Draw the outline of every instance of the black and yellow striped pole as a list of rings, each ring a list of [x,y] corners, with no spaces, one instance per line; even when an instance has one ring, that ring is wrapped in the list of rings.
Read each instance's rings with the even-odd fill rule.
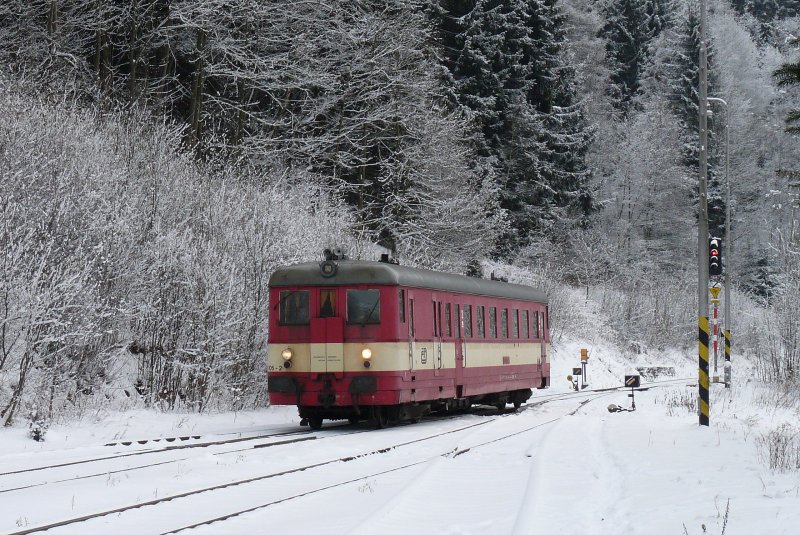
[[[699,317],[699,379],[698,383],[699,391],[698,409],[699,417],[699,425],[709,426],[709,409],[710,405],[709,400],[709,324],[708,317]]]

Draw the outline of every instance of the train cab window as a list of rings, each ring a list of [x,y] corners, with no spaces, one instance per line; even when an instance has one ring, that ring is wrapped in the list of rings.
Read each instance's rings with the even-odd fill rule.
[[[336,316],[336,290],[320,290],[320,307],[319,318],[325,318]]]
[[[508,321],[508,309],[503,308],[501,311],[501,337],[506,339],[509,338]]]
[[[513,338],[519,338],[519,310],[512,310],[512,330],[511,334]]]
[[[310,314],[309,299],[309,291],[294,290],[292,291],[281,291],[279,305],[279,322],[284,325],[305,325],[309,323]]]
[[[537,310],[533,315],[532,336],[534,339],[538,339],[540,337],[539,334],[539,313]]]
[[[522,310],[522,338],[526,340],[529,336],[529,312],[526,310]]]
[[[438,337],[439,335],[439,322],[437,316],[437,304],[438,303],[434,302],[432,303],[433,309],[433,331],[434,337]]]
[[[375,324],[380,323],[380,292],[377,288],[367,290],[347,290],[347,315],[348,323],[353,324]]]
[[[414,300],[409,297],[409,324],[410,334],[413,339],[415,334],[414,313]]]
[[[451,303],[446,303],[445,306],[445,313],[444,317],[445,325],[444,333],[446,337],[451,337]]]
[[[484,307],[480,305],[476,307],[476,317],[477,337],[481,338],[485,338],[484,308]]]
[[[496,307],[489,307],[489,330],[491,338],[497,338],[497,316],[496,311],[497,313]]]
[[[465,305],[462,310],[463,312],[463,322],[464,338],[472,338],[472,321],[471,317],[472,307],[471,305]]]
[[[405,323],[406,319],[405,316],[405,290],[400,288],[398,297],[399,307],[399,313],[400,323]]]

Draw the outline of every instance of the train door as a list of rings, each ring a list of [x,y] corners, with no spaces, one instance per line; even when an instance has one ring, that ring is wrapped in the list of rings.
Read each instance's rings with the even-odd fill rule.
[[[319,297],[317,301],[319,309],[315,317],[311,319],[311,371],[322,373],[340,373],[344,371],[343,349],[344,345],[344,317],[338,310],[337,290],[333,288],[324,288],[319,290]]]
[[[440,376],[442,367],[442,311],[442,303],[438,302],[435,294],[433,297],[433,333],[434,337],[433,342],[433,354],[431,359],[434,372],[434,376]]]
[[[548,363],[547,356],[547,348],[549,340],[549,335],[548,330],[549,328],[548,307],[544,307],[544,311],[539,315],[540,320],[539,330],[540,328],[541,346],[542,347],[541,354],[541,363],[544,364]]]
[[[464,311],[460,305],[456,305],[456,321],[457,325],[455,341],[455,373],[456,397],[463,397],[464,372],[465,360],[465,345],[464,341],[465,333],[465,324]]]
[[[409,290],[408,293],[408,346],[409,370],[414,370],[415,332],[415,318],[413,292]]]

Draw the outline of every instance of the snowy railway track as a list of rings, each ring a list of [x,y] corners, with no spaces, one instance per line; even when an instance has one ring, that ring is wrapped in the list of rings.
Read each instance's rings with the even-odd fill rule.
[[[89,458],[54,464],[37,466],[4,472],[0,472],[0,477],[29,472],[41,471],[70,466],[144,455],[148,455],[186,449],[200,448],[251,441],[284,436],[305,435],[311,434],[312,430],[302,429],[244,437],[240,436],[235,438],[182,444],[172,444],[159,448],[147,449]],[[600,389],[588,389],[577,392],[570,392],[547,395],[539,397],[535,400],[524,405],[520,410],[526,410],[551,401],[578,398],[592,395],[597,392],[608,392],[622,390],[626,387],[611,387]],[[107,447],[118,446],[131,446],[135,444],[145,445],[151,443],[185,441],[192,439],[200,439],[201,435],[189,435],[186,436],[118,441],[103,444]],[[460,413],[455,415],[434,416],[425,418],[425,422],[461,417]],[[687,377],[654,383],[648,383],[639,390],[645,390],[660,383],[686,381]],[[473,414],[485,415],[494,413],[489,410],[475,410]],[[345,424],[335,427],[347,427]],[[0,493],[7,491],[0,488]],[[327,429],[331,429],[335,426],[328,426]],[[242,450],[232,450],[237,452]]]
[[[14,532],[13,535],[20,535],[78,524],[106,516],[171,502],[198,495],[307,471],[336,463],[346,463],[379,455],[431,440],[468,431],[493,422],[499,418],[513,416],[515,412],[506,412],[472,424],[388,445],[384,447],[355,454],[330,459],[285,470],[205,487],[84,515]],[[223,521],[280,503],[351,483],[362,479],[409,468],[423,464],[440,457],[454,457],[468,452],[473,449],[526,432],[553,422],[575,412],[571,412],[558,417],[518,431],[495,436],[491,440],[473,444],[469,448],[448,447],[434,455],[428,455],[413,462],[369,473],[368,474],[308,490],[291,496],[283,497],[189,525],[169,530],[174,532]],[[578,404],[578,408],[595,399],[610,393],[596,393]],[[427,420],[431,422],[460,417],[448,416]],[[586,397],[587,393],[577,393]],[[542,404],[549,401],[542,399]]]
[[[118,459],[146,454],[163,453],[169,453],[179,450],[241,443],[271,438],[298,435],[311,435],[297,438],[255,444],[244,448],[232,449],[210,453],[213,457],[255,451],[266,448],[294,444],[307,441],[345,436],[353,434],[369,432],[369,429],[359,429],[351,430],[349,425],[328,426],[328,433],[314,435],[308,430],[269,434],[200,443],[127,453],[119,455],[88,459],[79,461],[55,464],[33,468],[0,473],[0,485],[3,481],[2,476],[8,476],[49,469],[51,470],[80,464]],[[6,488],[0,487],[0,494],[57,484],[66,483],[100,477],[107,477],[118,474],[187,461],[191,457],[179,457],[171,459],[117,469],[99,471],[94,473],[52,480]],[[337,427],[343,428],[346,432],[337,432]]]
[[[200,448],[258,440],[269,438],[302,434],[310,434],[310,430],[294,430],[284,432],[256,435],[248,437],[240,437],[229,439],[195,443],[170,445],[162,448],[139,450],[110,455],[105,455],[97,457],[93,457],[61,463],[31,467],[4,472],[0,472],[0,477],[23,473],[40,471],[63,467],[104,461],[137,456],[148,455],[187,449]]]
[[[373,457],[426,441],[471,430],[505,417],[518,415],[524,411],[536,408],[554,401],[580,400],[577,407],[554,418],[507,433],[501,433],[486,439],[464,446],[459,442],[453,447],[448,447],[434,455],[429,454],[399,466],[385,467],[357,477],[324,485],[288,496],[284,496],[220,515],[210,519],[177,528],[169,528],[169,533],[224,521],[277,504],[311,495],[368,478],[415,467],[443,457],[455,458],[485,446],[546,426],[575,413],[588,403],[625,389],[619,388],[588,390],[550,395],[533,400],[521,410],[501,413],[476,423],[355,454],[337,457],[289,469],[276,471],[258,476],[235,480],[129,504],[12,532],[12,535],[20,535],[85,523],[91,520],[185,499],[190,497],[299,473],[338,463],[348,463],[352,461]],[[233,453],[237,451],[253,451],[265,447],[285,445],[324,437],[325,432],[312,436],[256,445],[245,449],[223,452],[218,454]],[[240,442],[264,437],[239,437],[234,439],[196,444],[187,444],[182,446],[195,447]],[[310,433],[306,430],[271,434],[270,437]],[[426,423],[456,418],[462,415],[425,419]],[[684,380],[676,379],[655,384],[645,385],[644,389]],[[104,472],[74,479],[81,479],[108,474]],[[155,466],[181,460],[177,459],[148,465]],[[142,454],[146,452],[133,452],[123,455]],[[166,448],[146,451],[170,451]],[[360,430],[354,432],[366,432],[370,430]]]
[[[110,470],[79,476],[42,482],[4,489],[0,489],[0,494],[51,485],[76,481],[98,477],[107,477],[118,474],[181,462],[190,459],[187,457],[173,459],[141,465],[123,468],[115,470]],[[248,448],[239,449],[213,453],[212,455],[216,456],[249,451],[256,449],[297,443],[311,440],[315,440],[319,437],[312,436],[254,445]]]
[[[488,445],[520,435],[556,422],[568,416],[573,416],[590,402],[603,398],[622,391],[627,391],[628,387],[622,386],[563,393],[550,395],[527,404],[519,410],[505,413],[509,415],[516,415],[528,409],[535,408],[550,402],[564,400],[586,398],[580,401],[575,409],[551,419],[508,433],[478,443],[462,449],[457,447],[449,451],[413,462],[323,486],[290,496],[277,499],[251,507],[167,531],[163,534],[171,534],[210,525],[228,520],[275,505],[351,484],[370,478],[419,466],[443,457],[454,458]],[[688,378],[677,378],[661,381],[648,383],[636,390],[644,391],[661,386],[667,386],[677,382],[685,382]],[[383,449],[367,454],[384,453],[402,445]],[[492,422],[493,418],[484,423]],[[339,459],[344,461],[353,459]]]
[[[607,391],[595,392],[593,396],[579,402],[577,407],[571,411],[553,418],[511,433],[507,433],[462,449],[457,446],[447,451],[409,463],[352,478],[316,488],[290,496],[281,498],[199,522],[166,531],[161,535],[173,534],[228,520],[275,505],[351,484],[370,478],[419,466],[443,457],[454,458],[478,448],[525,433],[558,421],[574,414],[591,401],[614,394],[617,389],[611,389]],[[387,452],[400,447],[450,434],[479,426],[494,421],[499,416],[474,425],[419,439],[387,448],[380,449],[357,457],[339,459],[331,462],[347,461]],[[543,400],[536,405],[526,405],[522,410],[539,405],[555,400]],[[516,411],[504,414],[509,416],[519,413]],[[577,397],[573,395],[566,399]]]
[[[352,434],[369,432],[373,429],[358,428],[354,430],[349,430],[350,424],[328,426],[325,433],[313,435],[311,430],[300,430],[270,434],[258,435],[250,437],[238,437],[233,439],[169,446],[163,448],[143,450],[62,463],[40,466],[5,472],[0,472],[0,484],[3,476],[7,476],[33,472],[57,469],[76,465],[107,461],[149,454],[155,454],[187,449],[200,448],[253,441],[268,438],[299,435],[312,435],[295,439],[257,444],[245,448],[241,448],[211,453],[215,456],[246,452],[269,447],[285,445],[312,440],[344,436]],[[7,488],[0,487],[0,494],[53,484],[64,483],[97,477],[105,477],[111,475],[175,463],[188,460],[187,456],[172,459],[113,470],[105,470],[91,474]],[[460,418],[463,414],[450,415],[429,417],[424,421],[431,422]],[[105,446],[120,444],[128,446],[131,442],[143,443],[148,442],[157,442],[161,439],[148,439],[150,440],[128,441],[124,443],[112,443]],[[496,410],[475,411],[477,415],[496,414]],[[346,432],[331,434],[337,428],[344,428]]]
[[[8,535],[24,535],[85,522],[93,519],[164,503],[200,494],[233,487],[317,468],[335,463],[346,462],[381,454],[393,450],[446,435],[455,433],[490,423],[494,419],[489,419],[476,423],[428,436],[353,455],[345,456],[281,471],[215,485],[158,498],[72,518],[9,533]]]

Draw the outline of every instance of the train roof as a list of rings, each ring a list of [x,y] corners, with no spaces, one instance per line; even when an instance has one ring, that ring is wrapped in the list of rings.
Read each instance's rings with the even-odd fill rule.
[[[390,285],[447,291],[458,293],[516,299],[547,303],[546,295],[541,291],[528,286],[498,281],[445,273],[381,262],[349,260],[340,260],[335,262],[338,268],[333,276],[325,277],[321,271],[322,262],[308,262],[279,268],[274,271],[269,281],[270,287],[317,286],[341,286],[363,284]]]

